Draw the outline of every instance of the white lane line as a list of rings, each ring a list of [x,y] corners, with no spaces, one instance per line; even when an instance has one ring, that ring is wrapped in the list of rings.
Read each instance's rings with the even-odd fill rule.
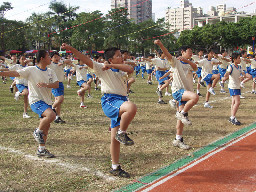
[[[193,163],[188,166],[184,167],[183,169],[179,170],[173,174],[165,178],[154,184],[148,188],[142,191],[143,192],[147,192],[153,189],[167,181],[172,178],[180,174],[193,167],[201,162],[218,153],[238,142],[251,135],[254,133],[256,133],[256,129],[252,131],[243,136],[227,145],[223,147],[222,147],[215,151],[202,158],[197,160]]]
[[[113,177],[111,177],[106,175],[102,172],[91,168],[84,167],[83,165],[77,164],[73,164],[67,163],[55,158],[50,159],[40,158],[39,157],[28,154],[25,153],[19,150],[14,149],[1,146],[0,145],[0,150],[5,151],[9,153],[12,153],[23,156],[27,159],[31,161],[38,161],[43,162],[49,164],[57,165],[58,166],[68,170],[70,172],[79,172],[77,171],[83,172],[87,172],[98,177],[102,178],[107,181],[112,181],[117,180]]]

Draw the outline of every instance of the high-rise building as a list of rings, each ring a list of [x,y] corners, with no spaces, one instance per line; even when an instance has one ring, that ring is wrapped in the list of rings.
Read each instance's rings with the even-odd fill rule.
[[[135,23],[140,23],[152,18],[152,0],[145,1],[143,0],[111,0],[111,9],[113,9],[123,7],[127,8],[128,10],[129,15],[128,18],[133,19]]]
[[[193,19],[198,16],[202,16],[203,15],[203,11],[202,8],[193,8],[192,4],[188,2],[190,1],[188,0],[181,0],[181,7],[179,8],[167,8],[166,12],[165,21],[168,26],[169,30],[172,31],[176,30],[181,31],[188,29],[190,29],[194,27]]]

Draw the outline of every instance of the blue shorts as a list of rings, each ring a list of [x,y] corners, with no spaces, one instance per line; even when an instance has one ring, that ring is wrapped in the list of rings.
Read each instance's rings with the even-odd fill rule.
[[[208,74],[203,80],[205,81],[207,85],[212,84],[213,81],[211,79],[213,75],[214,74]]]
[[[241,89],[229,89],[230,96],[241,95]]]
[[[146,67],[145,66],[141,66],[142,73],[145,73],[146,71]]]
[[[66,75],[67,77],[70,73],[70,70],[72,69],[68,69],[63,71],[67,74]]]
[[[90,78],[93,79],[92,75],[88,74],[87,75],[87,80],[86,80],[87,82]]]
[[[196,73],[199,79],[200,77],[201,79],[201,74],[202,68],[200,67],[198,67],[198,71],[197,69]]]
[[[256,76],[256,69],[251,69],[250,73],[254,79]]]
[[[160,80],[158,79],[161,77],[167,72],[163,71],[156,71],[156,77],[159,84],[164,84],[164,81],[169,79],[167,78],[169,77],[166,77]]]
[[[81,87],[83,83],[86,83],[86,81],[82,80],[78,81],[77,80],[77,85]]]
[[[181,89],[172,94],[173,98],[177,101],[179,102],[179,106],[184,105],[188,102],[186,101],[182,101],[182,95],[184,94],[185,90],[183,89]]]
[[[147,69],[147,74],[151,74],[152,73],[152,69]]]
[[[121,105],[126,101],[128,101],[127,97],[125,96],[118,95],[114,94],[104,94],[104,96],[102,96],[101,101],[103,111],[107,117],[109,117],[111,120],[111,128],[116,128],[114,127],[120,126],[120,122],[121,118],[119,117],[119,113]]]
[[[31,108],[33,112],[37,113],[39,116],[39,118],[42,118],[42,115],[44,112],[45,111],[49,108],[53,109],[52,108],[52,106],[45,103],[45,102],[41,100],[39,101],[38,101],[30,105]]]
[[[217,70],[212,70],[213,75],[214,74],[218,74],[220,72]]]
[[[64,95],[64,86],[62,82],[59,82],[59,88],[53,89],[52,88],[52,93],[54,96],[55,97],[61,96]]]
[[[219,72],[221,76],[221,78],[223,78],[225,74],[227,69],[223,68],[219,68]]]
[[[23,84],[16,84],[16,86],[19,92],[22,93],[24,89],[28,89],[28,86],[24,86]]]
[[[247,71],[247,73],[251,75],[251,67],[246,67]]]

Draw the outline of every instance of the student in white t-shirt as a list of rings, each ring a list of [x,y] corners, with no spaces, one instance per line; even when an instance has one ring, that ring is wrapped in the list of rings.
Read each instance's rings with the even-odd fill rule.
[[[127,97],[127,75],[131,74],[134,70],[132,66],[124,64],[123,58],[121,53],[118,48],[110,48],[105,51],[105,59],[109,64],[98,63],[91,60],[74,48],[64,43],[62,46],[63,49],[70,50],[72,53],[89,67],[94,69],[95,73],[100,79],[102,84],[101,87],[101,91],[104,95],[101,99],[102,108],[107,117],[111,118],[111,141],[110,150],[112,161],[112,168],[110,173],[114,175],[127,178],[131,176],[128,173],[121,169],[119,162],[120,147],[120,143],[124,144],[129,146],[134,144],[133,140],[130,139],[127,134],[126,131],[129,125],[135,116],[137,111],[136,105],[129,101]]]
[[[159,46],[168,59],[173,69],[172,95],[175,100],[179,102],[179,107],[177,108],[176,117],[178,119],[176,127],[177,131],[175,140],[173,141],[173,145],[182,149],[188,149],[191,147],[185,144],[182,137],[184,125],[190,125],[192,124],[188,117],[188,111],[198,102],[199,98],[197,94],[193,92],[193,83],[191,84],[193,81],[193,77],[191,72],[197,70],[197,65],[190,60],[192,56],[192,49],[184,45],[181,50],[182,57],[176,58],[172,56],[164,46],[160,40],[155,40],[153,43]]]
[[[30,66],[20,70],[14,71],[0,72],[0,76],[4,75],[5,76],[20,77],[28,80],[29,96],[29,103],[33,112],[37,113],[41,119],[40,120],[39,126],[33,133],[35,140],[39,143],[39,147],[37,151],[37,156],[44,156],[50,158],[55,156],[49,152],[45,147],[46,142],[51,122],[55,119],[56,115],[52,109],[51,90],[53,88],[58,88],[59,84],[57,77],[54,71],[46,67],[51,63],[51,59],[48,52],[43,50],[39,50],[37,54],[37,59],[38,65],[34,66]]]
[[[215,63],[212,59],[214,56],[214,51],[210,49],[208,52],[207,59],[204,59],[199,62],[199,66],[200,64],[202,66],[202,70],[201,75],[202,73],[202,79],[206,82],[207,86],[207,91],[204,106],[206,108],[212,108],[212,106],[208,103],[210,98],[210,94],[216,95],[215,94],[214,87],[215,87],[220,78],[220,74],[212,74],[213,65],[218,65],[218,63]]]
[[[223,79],[226,72],[227,68],[230,63],[231,60],[229,59],[228,54],[225,50],[221,50],[221,56],[217,56],[217,59],[222,63],[220,64],[219,65],[220,81],[221,79],[220,83],[221,87],[220,93],[226,93],[226,91],[224,89],[224,85],[225,81]]]
[[[253,80],[252,89],[252,93],[255,94],[256,94],[255,88],[256,82],[256,56],[254,55],[250,55],[249,58],[251,62],[250,69],[250,73],[252,76]]]
[[[242,50],[241,53],[241,61],[240,63],[242,71],[245,73],[245,78],[242,80],[241,85],[242,88],[245,88],[244,83],[248,82],[248,81],[252,80],[252,76],[247,70],[247,65],[250,65],[251,61],[248,59],[247,58],[247,52],[246,50]]]
[[[154,57],[154,55],[149,55],[147,59],[149,59],[149,60],[146,60],[146,69],[148,76],[147,84],[148,83],[150,85],[152,85],[152,79],[153,65],[152,60]],[[149,61],[150,59],[151,61]]]
[[[228,78],[229,79],[228,88],[229,88],[230,96],[232,97],[231,112],[231,116],[229,120],[229,122],[230,122],[235,125],[241,125],[240,121],[237,120],[236,117],[235,117],[239,107],[240,103],[241,87],[240,89],[241,80],[240,78],[242,73],[244,77],[245,75],[245,73],[244,73],[239,65],[241,61],[240,54],[236,53],[233,53],[232,56],[232,64],[228,66],[227,72],[226,73],[223,79],[224,79],[225,82]]]

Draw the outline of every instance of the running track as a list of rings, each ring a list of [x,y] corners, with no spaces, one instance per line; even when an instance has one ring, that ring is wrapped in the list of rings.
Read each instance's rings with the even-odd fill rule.
[[[146,191],[157,192],[204,192],[204,191],[209,192],[256,192],[256,123],[255,123],[229,135],[197,151],[185,158],[179,160],[172,164],[146,176],[118,190],[124,192],[133,191],[148,192]]]

